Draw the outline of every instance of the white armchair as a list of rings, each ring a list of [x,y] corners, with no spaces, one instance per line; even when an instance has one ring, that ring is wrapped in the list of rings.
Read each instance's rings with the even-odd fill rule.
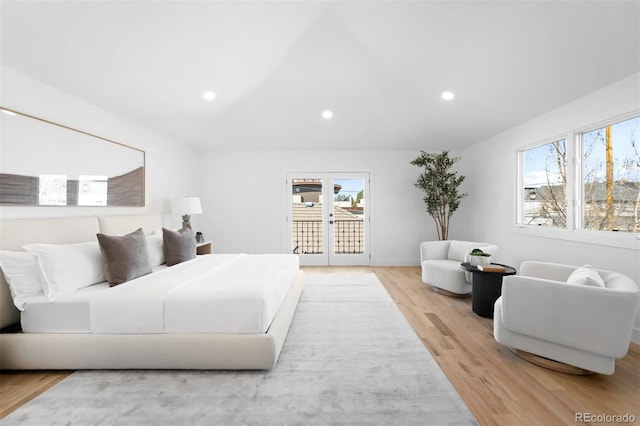
[[[491,261],[495,263],[498,250],[498,246],[480,242],[474,242],[451,240],[443,241],[428,241],[420,244],[420,259],[422,271],[422,281],[432,286],[436,291],[443,290],[445,294],[462,295],[470,294],[472,290],[470,274],[466,273],[459,265],[463,262],[469,262],[469,252],[475,248],[479,248],[492,255]]]
[[[532,354],[592,372],[611,375],[614,371],[616,358],[624,357],[628,350],[633,326],[638,309],[640,291],[638,285],[630,278],[620,273],[603,270],[593,270],[601,279],[601,287],[566,281],[578,267],[551,263],[527,261],[522,263],[519,275],[504,277],[501,297],[495,302],[494,317],[494,337],[498,342],[508,346],[517,353],[525,351],[526,359],[538,364],[553,368],[544,362],[537,362],[528,355]]]

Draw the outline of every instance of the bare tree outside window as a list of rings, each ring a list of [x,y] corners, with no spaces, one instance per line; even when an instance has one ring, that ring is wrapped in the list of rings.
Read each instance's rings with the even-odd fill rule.
[[[583,160],[583,195],[584,203],[582,224],[584,229],[626,232],[640,232],[640,167],[639,134],[640,118],[633,118],[582,134]]]
[[[524,198],[523,203],[524,223],[530,225],[561,227],[566,227],[567,209],[567,155],[565,138],[551,142],[524,151]]]

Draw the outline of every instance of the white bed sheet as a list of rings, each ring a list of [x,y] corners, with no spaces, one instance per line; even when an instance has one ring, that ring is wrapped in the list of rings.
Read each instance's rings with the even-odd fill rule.
[[[49,301],[44,295],[34,296],[29,298],[21,315],[21,324],[23,332],[28,333],[91,333],[90,316],[89,310],[90,306],[90,298],[97,292],[106,291],[110,288],[109,284],[105,281],[58,296],[54,302]],[[169,267],[163,264],[152,268],[154,273]]]
[[[265,333],[290,289],[299,270],[298,256],[292,255],[245,255],[237,258],[232,262],[173,290],[165,305],[165,333]]]
[[[211,254],[168,268],[162,268],[158,271],[112,288],[105,283],[98,284],[79,290],[53,302],[34,300],[28,302],[22,315],[23,330],[27,332],[50,333],[265,333],[294,281],[299,269],[298,257],[293,255],[231,255]]]

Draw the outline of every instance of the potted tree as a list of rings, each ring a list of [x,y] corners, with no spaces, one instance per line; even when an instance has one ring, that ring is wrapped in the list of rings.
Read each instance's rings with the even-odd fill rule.
[[[439,153],[428,153],[422,150],[420,155],[410,163],[423,169],[414,186],[425,192],[424,200],[426,207],[426,211],[434,218],[439,240],[448,240],[449,222],[451,217],[458,208],[461,201],[467,194],[459,192],[459,188],[465,177],[450,169],[458,161],[460,157],[449,157],[449,151],[443,151]]]

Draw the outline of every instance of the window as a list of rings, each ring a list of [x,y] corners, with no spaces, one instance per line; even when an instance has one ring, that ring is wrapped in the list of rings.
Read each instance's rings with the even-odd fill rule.
[[[567,163],[566,140],[560,139],[522,151],[522,163],[524,190],[522,200],[522,215],[520,222],[527,225],[566,227],[567,219]]]
[[[576,229],[640,233],[640,118],[637,113],[629,117],[611,121],[580,132],[571,132],[563,137],[519,151],[520,168],[518,206],[518,224],[570,229]]]
[[[639,132],[640,118],[636,117],[580,134],[582,154],[582,229],[627,232],[640,232],[640,159]]]

